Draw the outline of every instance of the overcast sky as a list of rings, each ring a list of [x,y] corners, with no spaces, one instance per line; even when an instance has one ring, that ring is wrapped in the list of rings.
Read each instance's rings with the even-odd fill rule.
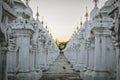
[[[55,40],[56,38],[59,39],[61,41],[65,41],[69,39],[73,33],[75,29],[75,28],[80,22],[80,17],[82,17],[84,22],[85,18],[86,6],[88,7],[88,11],[90,14],[90,12],[93,8],[94,7],[94,3],[93,0],[30,0],[30,3],[29,4],[33,11],[35,17],[36,9],[37,11],[37,6],[39,7],[40,19],[40,21],[43,15],[44,17],[44,21],[47,22],[48,26],[48,27],[54,38]],[[98,3],[99,8],[103,5],[106,0],[99,0],[99,5]]]

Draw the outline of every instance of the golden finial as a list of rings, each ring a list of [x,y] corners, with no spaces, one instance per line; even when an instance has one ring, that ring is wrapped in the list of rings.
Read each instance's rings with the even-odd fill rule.
[[[28,5],[30,0],[25,0],[26,5]]]
[[[48,29],[47,23],[46,22],[46,26],[45,27],[47,31]]]
[[[77,32],[78,30],[79,28],[77,23],[77,25]]]
[[[88,19],[88,10],[86,6],[86,14],[85,15],[87,21]]]
[[[83,25],[82,20],[82,16],[81,19],[81,21],[80,24],[82,28],[82,23]]]
[[[41,24],[44,25],[44,19],[43,21],[44,17],[42,15],[42,19]]]
[[[93,0],[95,3],[95,7],[96,7],[98,2],[100,1],[98,0]]]
[[[45,27],[49,34],[49,31],[47,23],[46,22],[46,26]]]
[[[40,15],[38,9],[38,8],[37,6],[37,11],[36,16],[38,20]]]

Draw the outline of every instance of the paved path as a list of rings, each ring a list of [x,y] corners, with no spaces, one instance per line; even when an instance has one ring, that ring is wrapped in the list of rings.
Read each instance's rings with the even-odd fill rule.
[[[75,71],[70,63],[64,55],[64,53],[62,52],[60,52],[59,56],[58,56],[52,65],[50,65],[49,69],[45,72],[43,72],[43,75],[41,79],[39,80],[81,80],[79,74],[80,73]]]

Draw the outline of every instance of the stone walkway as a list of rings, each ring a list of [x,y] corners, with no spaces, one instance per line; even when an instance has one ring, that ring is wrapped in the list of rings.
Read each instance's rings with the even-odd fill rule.
[[[45,72],[43,72],[43,75],[41,79],[39,80],[81,80],[79,74],[80,73],[75,71],[70,63],[64,55],[63,51],[62,53],[61,51],[60,54],[56,59],[52,65],[50,65],[50,68]]]

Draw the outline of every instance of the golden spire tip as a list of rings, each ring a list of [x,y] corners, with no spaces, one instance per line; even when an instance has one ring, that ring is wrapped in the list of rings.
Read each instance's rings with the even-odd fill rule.
[[[98,2],[100,1],[98,0],[93,0],[95,4],[95,8],[96,7]]]
[[[37,10],[36,15],[37,19],[38,19],[40,15],[38,10],[38,6],[37,5]]]
[[[43,26],[44,23],[44,19],[43,21],[44,17],[42,15],[42,21],[41,22]]]
[[[86,14],[85,15],[87,21],[88,19],[88,8],[86,6]]]
[[[81,19],[80,25],[82,26],[83,22],[82,24],[82,16]]]

